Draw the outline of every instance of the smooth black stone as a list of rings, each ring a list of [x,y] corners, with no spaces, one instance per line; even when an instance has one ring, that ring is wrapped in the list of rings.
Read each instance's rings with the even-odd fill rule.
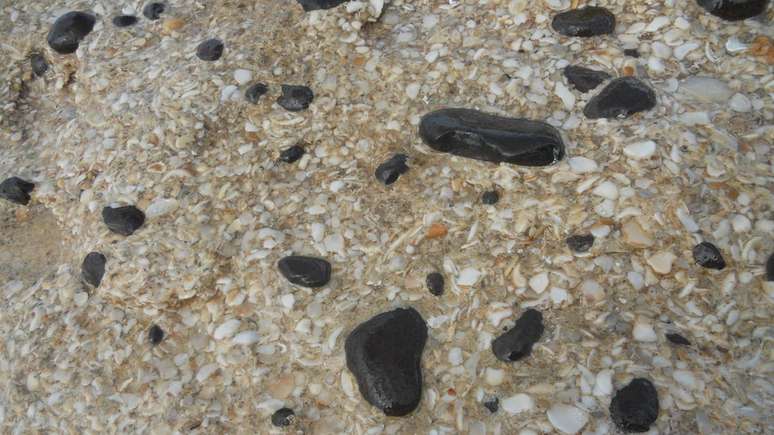
[[[575,235],[571,236],[566,239],[566,243],[571,250],[575,252],[582,253],[587,252],[593,245],[595,238],[592,234],[586,234],[582,235]]]
[[[676,333],[666,333],[666,338],[672,343],[680,345],[684,345],[689,346],[691,345],[690,341],[681,335]]]
[[[103,208],[102,215],[104,222],[110,231],[121,235],[128,236],[132,234],[144,224],[145,218],[145,214],[140,210],[134,206],[124,206],[115,208],[107,207]]]
[[[35,76],[40,77],[44,75],[48,71],[49,67],[48,63],[43,55],[38,53],[33,53],[30,58],[30,62],[33,73]]]
[[[58,18],[52,26],[48,34],[47,41],[50,47],[59,54],[67,54],[74,53],[77,49],[81,40],[92,31],[96,21],[95,16],[84,12],[75,11],[66,13]]]
[[[483,193],[481,199],[483,204],[489,205],[493,205],[497,203],[499,200],[499,193],[495,190],[490,190],[492,191],[487,191]]]
[[[350,0],[297,0],[306,12],[311,11],[325,9],[331,9]]]
[[[607,8],[590,6],[571,10],[557,14],[552,21],[552,26],[554,30],[563,35],[577,37],[589,37],[613,33],[615,29],[616,21],[615,17]]]
[[[209,39],[202,42],[198,45],[196,50],[196,54],[198,58],[204,61],[217,61],[222,55],[224,49],[224,45],[222,41],[218,39],[214,38],[213,39]]]
[[[499,409],[499,400],[497,397],[493,397],[483,402],[483,405],[492,413],[496,413]]]
[[[699,5],[713,15],[729,21],[736,21],[754,17],[764,13],[770,0],[696,0]]]
[[[720,270],[725,268],[726,264],[719,249],[713,244],[708,242],[702,242],[696,245],[695,245],[692,251],[695,262],[699,265],[705,268]]]
[[[135,16],[127,15],[121,15],[113,18],[112,22],[114,26],[119,27],[126,27],[131,26],[137,23],[139,19]]]
[[[300,159],[305,153],[304,148],[298,145],[294,145],[281,151],[279,158],[282,161],[286,163],[293,163]]]
[[[445,282],[444,278],[442,274],[438,272],[431,272],[426,277],[426,285],[430,293],[436,296],[441,296],[444,292],[444,288]]]
[[[578,66],[568,66],[564,68],[563,73],[567,80],[574,88],[583,93],[587,92],[595,88],[611,77],[608,73]]]
[[[422,388],[421,357],[427,338],[427,325],[419,313],[414,308],[400,309],[382,313],[357,326],[346,339],[345,350],[347,366],[356,379],[360,392],[366,400],[389,416],[404,416],[418,407],[421,398]]]
[[[328,261],[319,258],[304,256],[291,255],[283,258],[278,262],[278,268],[281,274],[291,283],[302,287],[315,288],[324,286],[330,281],[331,273],[331,265]]]
[[[247,101],[253,104],[257,104],[261,97],[268,92],[268,85],[259,82],[252,85],[245,91],[245,97]]]
[[[546,123],[532,120],[502,117],[470,109],[460,109],[452,108],[435,111],[423,116],[420,123],[419,132],[424,142],[434,150],[468,158],[498,163],[502,162],[526,166],[548,166],[564,158],[564,145],[558,130]]]
[[[613,80],[598,94],[591,98],[583,110],[585,116],[591,119],[628,117],[635,113],[652,109],[656,104],[656,96],[654,91],[643,82],[633,77],[622,77]]]
[[[774,253],[772,253],[769,257],[766,264],[766,280],[769,281],[774,281]]]
[[[286,427],[293,423],[295,417],[294,410],[287,408],[281,408],[274,413],[271,417],[271,421],[274,426],[279,427]]]
[[[153,2],[145,5],[142,11],[143,16],[150,20],[157,20],[161,17],[159,16],[167,9],[164,3],[157,2]]]
[[[16,177],[10,177],[2,182],[0,185],[0,197],[13,203],[23,205],[27,205],[31,199],[30,194],[34,189],[35,185],[20,178]]]
[[[633,57],[635,58],[639,58],[640,56],[640,54],[638,50],[636,49],[625,49],[623,52],[625,56]]]
[[[277,102],[280,106],[287,110],[292,112],[301,111],[307,109],[313,100],[314,96],[313,92],[309,87],[301,85],[282,85],[282,94],[278,97]]]
[[[496,357],[502,361],[509,362],[513,362],[530,355],[533,346],[540,338],[544,330],[542,321],[543,317],[539,311],[532,309],[527,309],[517,321],[514,327],[492,341],[492,350]]]
[[[98,287],[100,284],[105,272],[106,258],[104,255],[98,252],[91,252],[83,259],[81,270],[81,276],[83,281],[94,287]]]
[[[156,345],[160,343],[163,339],[165,335],[164,331],[157,325],[153,324],[149,329],[148,334],[149,340],[152,345]]]
[[[407,172],[409,168],[406,163],[408,156],[404,154],[396,154],[378,166],[375,171],[375,177],[381,182],[386,185],[389,185],[393,183],[403,174]]]
[[[625,387],[617,391],[610,404],[609,409],[613,421],[618,428],[624,432],[647,432],[649,428],[657,419],[659,410],[659,404],[657,391],[654,386],[649,380],[642,378],[635,378]]]

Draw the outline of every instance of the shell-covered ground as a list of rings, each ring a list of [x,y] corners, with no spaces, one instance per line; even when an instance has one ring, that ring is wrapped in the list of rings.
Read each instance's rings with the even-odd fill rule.
[[[36,183],[30,208],[0,203],[0,433],[232,433],[475,434],[556,433],[546,411],[558,404],[572,405],[589,418],[583,433],[617,433],[607,410],[613,393],[635,376],[651,378],[659,392],[660,414],[650,432],[666,434],[772,434],[774,286],[764,281],[763,265],[774,249],[774,59],[772,7],[762,17],[729,23],[710,15],[693,1],[596,1],[616,14],[615,35],[576,39],[556,34],[549,25],[555,13],[586,3],[562,0],[392,0],[379,12],[351,7],[306,13],[294,0],[171,0],[161,19],[118,29],[109,20],[122,11],[139,15],[144,4],[136,1],[7,1],[0,2],[0,178],[18,176]],[[429,338],[423,354],[423,397],[418,409],[407,417],[388,417],[364,401],[345,363],[343,341],[357,323],[397,306],[413,306],[429,324]],[[441,107],[469,107],[500,115],[547,121],[561,130],[568,151],[565,160],[543,169],[498,165],[437,153],[423,144],[417,132],[420,116]],[[571,90],[561,72],[568,63],[641,78],[657,92],[657,107],[626,119],[588,120],[581,111],[592,94]],[[546,330],[530,356],[511,365],[495,359],[489,344],[529,306],[542,310]],[[291,253],[324,257],[334,265],[332,282],[318,291],[293,286],[277,272],[276,261]],[[52,21],[71,9],[97,14],[97,24],[74,55],[59,55],[45,44]],[[108,232],[99,212],[107,205],[134,204],[148,214],[146,224],[129,238]],[[282,83],[311,86],[316,98],[307,111],[289,113],[276,103]],[[96,290],[80,281],[81,260],[92,250],[107,256],[107,272]],[[395,153],[408,154],[409,171],[388,187],[375,180],[374,169]],[[728,267],[719,271],[698,267],[690,251],[700,241],[712,242],[721,250]],[[253,105],[244,100],[240,69],[268,85],[270,92]],[[223,57],[213,63],[196,58],[196,45],[213,36],[225,42]],[[564,241],[570,235],[591,233],[597,238],[588,254],[574,254]],[[294,425],[281,430],[271,426],[270,415],[284,405],[296,411]],[[447,291],[438,298],[425,289],[425,275],[435,270],[445,275]],[[300,142],[308,152],[296,164],[278,162],[280,150]],[[42,78],[31,75],[30,54],[43,53],[51,68]],[[161,345],[150,346],[147,330],[154,323],[167,333]],[[233,342],[232,334],[254,330],[260,339],[249,346]],[[497,205],[482,204],[481,193],[495,188],[501,195]],[[664,337],[674,331],[691,340],[691,346],[675,346]],[[240,322],[225,337],[214,329],[235,318]],[[501,409],[493,414],[482,403],[496,395]],[[649,141],[657,144],[650,154],[635,145]],[[640,57],[625,56],[622,50],[635,48]]]

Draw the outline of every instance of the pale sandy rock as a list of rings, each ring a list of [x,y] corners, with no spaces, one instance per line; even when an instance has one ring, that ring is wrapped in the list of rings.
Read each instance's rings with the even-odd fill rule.
[[[622,238],[625,243],[636,248],[646,248],[652,246],[654,243],[653,239],[646,233],[636,219],[630,219],[624,223],[621,227]]]
[[[576,434],[585,426],[589,418],[588,414],[584,411],[574,406],[563,404],[556,404],[547,410],[548,419],[552,426],[560,432],[564,434]]]
[[[647,263],[652,267],[655,272],[663,275],[671,272],[673,263],[676,257],[672,252],[666,251],[661,251],[654,254],[647,258]]]
[[[535,408],[535,401],[528,394],[519,393],[501,400],[501,408],[509,414],[514,415],[524,412],[530,411]]]
[[[657,341],[657,336],[652,324],[649,323],[643,320],[639,320],[634,324],[632,334],[635,340],[643,342],[653,342]]]

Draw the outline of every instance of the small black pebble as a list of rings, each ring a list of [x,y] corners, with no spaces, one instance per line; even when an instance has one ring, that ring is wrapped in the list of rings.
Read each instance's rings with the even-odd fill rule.
[[[33,53],[30,58],[31,67],[34,75],[40,77],[44,75],[47,71],[49,67],[47,62],[44,56],[38,53]]]
[[[652,382],[647,379],[641,378],[635,378],[626,386],[616,392],[610,404],[609,409],[613,421],[618,428],[624,432],[647,432],[652,424],[657,420],[659,409],[659,403],[657,391]]]
[[[128,236],[132,234],[144,224],[145,218],[145,214],[140,210],[134,206],[124,206],[115,208],[109,207],[104,207],[102,213],[103,220],[107,227],[113,232],[121,235]]]
[[[283,108],[292,112],[306,110],[314,99],[314,93],[309,87],[301,85],[281,85],[282,93],[278,98],[277,103]]]
[[[494,354],[500,361],[511,362],[517,361],[529,355],[533,346],[540,338],[544,330],[542,313],[534,309],[530,308],[524,311],[513,327],[503,334],[492,341],[491,347]]]
[[[605,88],[589,100],[583,110],[584,115],[590,119],[606,118],[611,119],[628,117],[635,113],[650,110],[655,107],[657,100],[655,92],[646,84],[637,78],[627,76],[614,79],[607,84]]]
[[[277,265],[279,272],[290,282],[296,285],[309,288],[316,288],[325,286],[330,281],[332,269],[331,263],[324,259],[314,257],[295,255],[292,255],[281,258]]]
[[[695,262],[699,265],[705,268],[720,270],[725,268],[726,264],[718,248],[714,244],[707,242],[701,242],[694,247],[692,251]]]
[[[444,292],[444,278],[442,274],[437,272],[431,272],[426,277],[426,283],[427,287],[431,294],[437,296],[441,296]]]
[[[294,410],[287,408],[281,408],[274,413],[271,418],[272,424],[277,427],[286,427],[293,423],[295,417]]]
[[[88,13],[76,11],[66,13],[58,18],[51,27],[47,37],[47,41],[50,47],[59,54],[69,54],[74,53],[77,49],[81,40],[87,36],[92,31],[96,21],[96,17]]]
[[[725,20],[732,21],[737,21],[751,18],[764,13],[770,0],[697,0],[698,4],[710,13]]]
[[[499,400],[497,397],[493,397],[483,402],[483,405],[492,413],[496,413],[499,409]]]
[[[303,8],[305,12],[317,10],[331,9],[350,0],[297,0]]]
[[[666,338],[671,342],[675,344],[682,345],[690,346],[691,345],[690,341],[681,335],[676,333],[666,333]]]
[[[625,49],[624,51],[624,55],[627,56],[637,58],[641,57],[640,56],[640,54],[637,49]]]
[[[375,172],[375,177],[381,182],[386,185],[389,185],[393,183],[403,174],[407,172],[409,168],[406,163],[408,156],[404,154],[396,154],[378,166]]]
[[[592,234],[587,234],[583,235],[574,235],[567,238],[566,241],[567,244],[570,249],[575,252],[582,253],[587,252],[593,245],[595,238]]]
[[[252,85],[245,91],[245,97],[247,101],[253,104],[257,104],[260,98],[268,92],[268,85],[259,82]]]
[[[616,21],[614,14],[607,9],[602,7],[587,6],[559,13],[554,18],[552,22],[553,29],[559,33],[567,36],[582,37],[589,37],[613,33],[615,29]]]
[[[298,145],[294,145],[283,150],[280,154],[279,159],[286,163],[293,163],[300,159],[305,153],[304,148]]]
[[[147,4],[143,9],[142,13],[147,19],[151,20],[155,20],[159,19],[161,14],[164,12],[166,8],[165,4],[158,2],[153,2]]]
[[[150,328],[148,333],[149,339],[152,345],[156,345],[160,343],[163,339],[165,334],[163,330],[159,326],[154,324]]]
[[[223,42],[218,39],[214,38],[203,41],[199,44],[196,50],[196,54],[199,59],[206,61],[217,61],[222,55],[224,48]]]
[[[483,204],[489,205],[493,205],[497,203],[499,200],[499,193],[495,190],[490,190],[492,191],[488,191],[484,192],[481,198]]]
[[[21,205],[27,205],[31,198],[29,194],[33,191],[35,185],[17,177],[10,177],[2,182],[0,185],[0,197],[14,203]]]
[[[98,252],[91,252],[83,259],[81,270],[81,276],[84,282],[94,287],[98,287],[100,284],[105,272],[106,257],[102,254]]]
[[[610,77],[608,73],[579,66],[570,65],[564,68],[563,73],[571,85],[580,92],[584,93],[595,88]]]
[[[135,16],[127,15],[120,15],[113,18],[112,23],[117,27],[126,27],[131,26],[137,23],[139,19]]]
[[[774,253],[772,253],[768,259],[766,265],[766,281],[774,281]]]

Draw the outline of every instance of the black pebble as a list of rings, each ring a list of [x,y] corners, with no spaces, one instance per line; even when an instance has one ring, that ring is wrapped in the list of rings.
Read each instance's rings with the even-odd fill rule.
[[[495,190],[490,190],[492,191],[487,191],[482,194],[481,200],[483,204],[488,205],[492,205],[496,204],[499,200],[499,193]]]
[[[656,104],[656,96],[654,91],[642,81],[633,77],[622,77],[613,80],[598,94],[591,98],[583,110],[584,115],[589,119],[627,117],[635,113],[652,109]]]
[[[406,163],[408,156],[404,154],[395,154],[389,159],[379,165],[375,171],[375,177],[381,182],[386,185],[389,185],[393,183],[403,174],[407,172],[409,168]]]
[[[102,254],[98,252],[90,252],[83,260],[81,268],[81,276],[83,281],[95,288],[99,286],[104,275],[106,262],[106,257]]]
[[[301,111],[307,109],[313,100],[314,96],[313,92],[309,87],[301,85],[281,85],[282,93],[278,98],[277,103],[283,108],[292,112]]]
[[[502,335],[492,341],[492,350],[496,357],[502,361],[509,362],[513,362],[530,355],[533,346],[540,338],[544,330],[542,321],[543,317],[539,311],[530,308],[525,311],[512,328]]]
[[[156,345],[160,343],[163,339],[165,335],[164,331],[158,325],[154,324],[149,328],[148,335],[150,341],[152,345]]]
[[[613,421],[618,428],[624,432],[646,432],[657,419],[659,411],[659,403],[657,391],[651,381],[643,378],[635,378],[625,387],[617,391],[610,404],[609,409]]]
[[[293,163],[300,159],[305,153],[304,148],[298,145],[294,145],[281,151],[279,158],[282,161],[286,163]]]
[[[571,236],[566,239],[566,243],[572,251],[580,253],[584,253],[588,251],[593,245],[595,238],[592,234],[586,234],[582,235],[575,235]]]
[[[442,274],[437,272],[431,272],[426,277],[426,285],[431,294],[437,296],[441,296],[444,292],[444,286],[445,282]]]
[[[701,242],[694,247],[692,251],[695,262],[699,265],[705,268],[720,270],[725,268],[726,264],[719,249],[713,244],[708,242]]]
[[[134,206],[125,206],[116,208],[108,207],[104,207],[102,213],[103,221],[112,232],[122,235],[127,236],[132,234],[144,224],[145,218],[145,214],[140,210]]]
[[[273,413],[271,417],[271,421],[274,426],[279,427],[286,427],[292,424],[295,418],[294,410],[287,408],[282,408]]]
[[[488,399],[483,402],[483,405],[492,413],[496,413],[499,409],[499,400],[497,397],[493,397],[489,399]]]
[[[143,9],[142,13],[147,19],[152,20],[158,20],[161,14],[165,11],[166,7],[164,3],[157,2],[147,3]]]
[[[224,49],[224,45],[222,41],[218,39],[214,38],[213,39],[209,39],[202,42],[197,46],[196,53],[197,57],[202,60],[207,61],[217,61],[222,55]]]
[[[600,85],[601,83],[610,78],[609,74],[603,71],[599,71],[579,66],[568,66],[564,68],[563,73],[567,80],[574,88],[583,93],[593,89]]]
[[[35,185],[20,178],[16,177],[10,177],[2,182],[0,185],[0,197],[14,203],[21,205],[27,205],[31,199],[30,194],[34,189]]]
[[[139,19],[135,16],[127,15],[120,15],[113,18],[112,23],[117,27],[126,27],[131,26],[137,23]]]
[[[422,392],[421,356],[427,339],[427,325],[419,313],[413,308],[399,308],[375,316],[356,327],[347,338],[345,344],[346,364],[358,383],[359,390],[367,402],[381,410],[388,416],[403,416],[413,411],[419,404]]]
[[[49,67],[48,63],[43,55],[38,53],[33,53],[30,58],[30,62],[33,73],[35,76],[40,77],[44,75],[47,71]]]
[[[331,9],[350,0],[297,0],[299,4],[303,7],[304,11],[309,11],[325,9]]]
[[[729,21],[736,21],[754,17],[765,12],[769,0],[697,0],[698,4],[713,15]]]
[[[684,345],[689,346],[691,345],[690,341],[681,335],[676,333],[666,333],[666,338],[672,343],[680,345]]]
[[[623,53],[624,53],[625,56],[627,56],[635,58],[639,58],[640,56],[640,54],[638,50],[636,49],[624,49]]]
[[[247,101],[253,104],[257,104],[260,98],[268,92],[268,85],[259,82],[254,84],[247,88],[245,92],[245,97]]]
[[[766,263],[766,281],[774,281],[774,253],[772,253],[769,257]]]
[[[47,41],[50,47],[59,54],[67,54],[74,53],[77,49],[81,40],[92,31],[96,21],[95,16],[84,12],[75,11],[66,13],[58,18],[53,24],[47,37]]]
[[[616,22],[615,17],[607,8],[590,6],[571,10],[557,14],[552,21],[552,27],[559,33],[567,36],[580,37],[589,37],[614,33]]]
[[[292,255],[282,258],[278,263],[278,268],[281,274],[291,283],[302,287],[315,288],[324,286],[330,281],[331,273],[331,264],[326,260],[318,258],[305,256]]]

